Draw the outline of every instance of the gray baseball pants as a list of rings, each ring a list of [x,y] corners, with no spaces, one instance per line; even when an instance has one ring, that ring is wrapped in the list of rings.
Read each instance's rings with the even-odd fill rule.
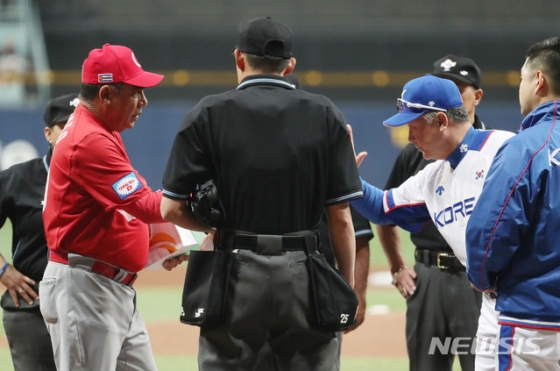
[[[49,262],[40,285],[41,311],[52,339],[55,360],[58,371],[98,371],[102,370],[131,371],[157,371],[145,325],[138,312],[136,305],[136,293],[133,288],[113,281],[101,275],[70,267],[64,264]]]

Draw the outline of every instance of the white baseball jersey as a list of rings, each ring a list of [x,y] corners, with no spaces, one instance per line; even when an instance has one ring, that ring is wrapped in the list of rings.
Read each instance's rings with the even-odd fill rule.
[[[466,266],[466,229],[468,221],[482,190],[484,181],[494,157],[504,142],[515,134],[510,132],[482,130],[470,128],[458,147],[444,160],[439,160],[428,165],[417,174],[406,181],[400,186],[384,192],[362,180],[364,198],[350,202],[356,209],[375,224],[396,224],[407,230],[414,232],[420,229],[431,218],[441,234],[453,250],[456,257]],[[499,313],[494,310],[495,301],[483,294],[483,303],[477,331],[477,352],[474,366],[477,371],[489,371],[495,369],[495,347],[498,330],[497,318]]]
[[[494,130],[478,130],[471,127],[459,146],[444,160],[439,160],[428,165],[416,175],[410,178],[400,186],[386,191],[381,195],[380,190],[363,181],[364,198],[351,202],[356,209],[375,224],[396,224],[410,231],[418,231],[427,221],[428,214],[459,260],[466,266],[466,255],[465,232],[468,220],[481,192],[489,168],[495,155],[503,142],[514,135],[510,132]],[[379,212],[382,205],[384,213]]]

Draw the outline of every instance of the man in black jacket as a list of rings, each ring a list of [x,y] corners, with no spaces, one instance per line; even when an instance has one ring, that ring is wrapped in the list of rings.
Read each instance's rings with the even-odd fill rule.
[[[9,218],[12,225],[12,264],[8,264],[0,254],[0,281],[7,289],[2,296],[1,303],[3,310],[3,322],[10,349],[15,371],[56,370],[50,337],[40,311],[38,297],[38,287],[47,263],[47,246],[44,234],[42,214],[46,180],[53,149],[58,137],[78,103],[78,94],[70,94],[55,98],[47,104],[44,116],[45,125],[44,132],[49,148],[45,156],[12,166],[0,173],[0,229]]]

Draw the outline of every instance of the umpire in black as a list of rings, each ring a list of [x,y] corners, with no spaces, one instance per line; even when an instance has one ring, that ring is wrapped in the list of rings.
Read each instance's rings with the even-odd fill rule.
[[[47,176],[53,149],[57,139],[70,116],[78,103],[78,97],[75,93],[55,98],[47,104],[44,115],[45,126],[44,133],[49,146],[47,154],[42,157],[14,165],[0,173],[0,229],[9,218],[12,225],[12,265],[5,261],[4,257],[0,255],[0,281],[7,289],[2,296],[0,304],[3,309],[3,323],[8,340],[15,371],[56,371],[50,337],[40,311],[38,297],[38,287],[47,263],[47,246],[43,230],[42,212]]]
[[[329,99],[294,88],[283,76],[293,71],[296,62],[292,55],[292,32],[287,26],[268,17],[244,22],[239,26],[233,55],[236,65],[239,84],[235,90],[202,99],[186,116],[175,139],[163,180],[164,195],[161,206],[163,218],[184,227],[202,229],[184,202],[198,185],[211,178],[216,182],[225,217],[214,238],[217,248],[231,249],[232,264],[224,323],[218,326],[201,328],[198,359],[200,370],[255,370],[258,352],[267,341],[270,346],[276,370],[337,370],[336,361],[338,342],[334,333],[322,332],[310,327],[309,289],[303,238],[289,238],[282,235],[311,233],[319,223],[323,209],[327,209],[333,247],[339,267],[345,278],[353,285],[355,247],[354,234],[348,201],[363,196],[350,140],[342,114]],[[249,243],[237,244],[236,235],[253,233],[258,236]],[[261,242],[280,239],[282,243],[271,246]]]

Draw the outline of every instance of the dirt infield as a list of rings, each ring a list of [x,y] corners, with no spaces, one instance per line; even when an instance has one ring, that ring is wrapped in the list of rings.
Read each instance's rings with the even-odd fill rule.
[[[342,345],[342,355],[346,357],[406,357],[405,328],[405,313],[390,313],[377,315],[368,315],[364,323],[356,330],[345,335]],[[168,355],[175,355],[196,354],[198,347],[198,327],[184,325],[177,321],[150,323],[147,326],[155,354]],[[185,273],[184,269],[177,269],[171,272],[151,270],[142,271],[134,286],[152,286],[171,285],[183,282]]]
[[[342,345],[342,356],[347,357],[406,357],[405,328],[405,313],[390,313],[388,314],[368,315],[364,323],[356,330],[345,335]],[[147,323],[147,328],[150,336],[153,349],[155,354],[164,355],[196,355],[198,348],[198,327],[181,324],[177,319],[173,321]],[[185,270],[181,267],[170,272],[159,270],[148,270],[141,272],[135,284],[138,287],[157,287],[175,285],[181,285],[184,279]],[[0,336],[0,347],[8,348],[8,344],[5,336]]]
[[[382,315],[369,315],[363,325],[356,330],[344,336],[342,344],[342,356],[349,357],[406,357],[406,350],[404,330],[404,313],[399,313]],[[196,355],[198,347],[198,327],[180,324],[177,320],[172,322],[150,323],[147,327],[155,354],[168,355]]]

